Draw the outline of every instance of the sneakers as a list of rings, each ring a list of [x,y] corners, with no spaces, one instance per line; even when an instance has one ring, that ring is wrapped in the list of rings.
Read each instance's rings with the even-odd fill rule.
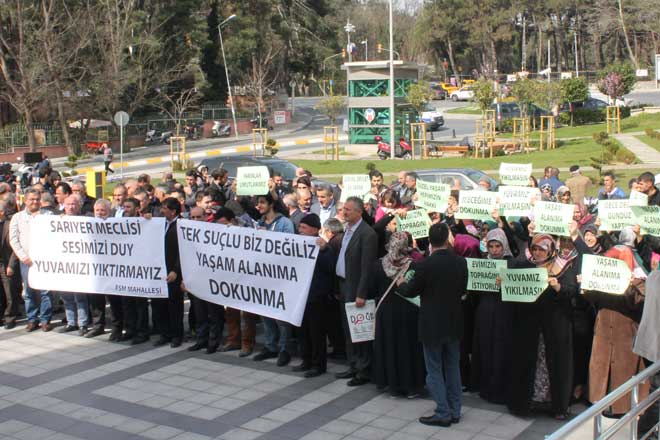
[[[262,361],[268,359],[274,358],[278,358],[278,354],[277,352],[273,352],[263,347],[262,351],[255,355],[253,358],[254,361]]]
[[[79,336],[85,336],[89,331],[90,330],[86,327],[80,327],[78,331]]]

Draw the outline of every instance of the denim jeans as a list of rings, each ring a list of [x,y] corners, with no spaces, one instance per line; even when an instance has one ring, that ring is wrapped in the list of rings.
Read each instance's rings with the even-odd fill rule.
[[[436,403],[435,416],[442,419],[458,418],[461,414],[461,396],[462,390],[461,386],[460,365],[460,344],[458,340],[433,346],[424,345],[424,356],[427,373],[426,383],[429,391]]]
[[[23,281],[25,296],[25,305],[27,321],[31,323],[36,323],[40,321],[41,324],[49,323],[52,317],[52,294],[47,290],[35,290],[28,286],[28,266],[22,263],[20,265],[21,276]]]
[[[89,298],[87,294],[81,294],[61,292],[61,297],[64,303],[66,317],[68,326],[89,327],[90,323],[89,312]]]
[[[265,348],[272,352],[287,352],[291,345],[292,329],[290,324],[270,318],[262,317],[262,321],[264,326]]]

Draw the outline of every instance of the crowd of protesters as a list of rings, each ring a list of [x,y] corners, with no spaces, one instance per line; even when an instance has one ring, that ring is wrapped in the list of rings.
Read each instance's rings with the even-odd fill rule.
[[[395,396],[414,398],[427,391],[438,404],[433,415],[419,419],[423,423],[445,427],[460,422],[462,391],[472,391],[491,403],[504,404],[517,416],[543,411],[563,421],[574,401],[596,401],[659,358],[660,237],[642,235],[639,225],[616,231],[601,231],[596,202],[588,197],[592,183],[575,165],[564,183],[557,168],[547,167],[541,180],[530,177],[528,185],[538,187],[543,200],[575,205],[570,238],[536,233],[533,218],[505,218],[495,210],[488,222],[455,219],[460,200],[460,183],[454,183],[446,212],[431,213],[428,238],[413,240],[409,233],[398,230],[396,219],[415,207],[417,174],[402,171],[395,182],[387,186],[381,172],[370,171],[372,190],[366,198],[351,197],[340,203],[341,185],[315,185],[310,172],[300,168],[293,183],[274,173],[266,195],[237,197],[235,184],[224,169],[209,170],[204,167],[186,172],[183,183],[167,172],[155,187],[147,174],[114,185],[111,201],[89,197],[83,182],[68,183],[45,168],[22,193],[19,205],[15,186],[0,182],[0,223],[2,227],[0,250],[1,311],[6,329],[15,328],[25,302],[26,331],[53,331],[53,313],[62,303],[65,313],[58,330],[91,338],[105,334],[109,316],[109,341],[140,344],[157,335],[154,345],[178,347],[190,337],[189,351],[239,351],[239,356],[261,361],[275,357],[277,366],[286,367],[297,353],[302,361],[292,368],[310,378],[326,373],[327,358],[347,359],[347,369],[335,375],[354,387],[371,382]],[[204,301],[187,292],[178,261],[176,222],[179,218],[317,237],[321,245],[301,327]],[[30,222],[37,215],[86,215],[105,219],[111,217],[165,217],[168,226],[164,237],[169,298],[152,300],[116,295],[80,294],[34,290],[28,286]],[[503,302],[499,293],[468,291],[466,257],[505,260],[508,268],[546,268],[549,285],[534,303]],[[580,289],[581,255],[600,255],[624,261],[634,275],[624,296]],[[621,189],[613,173],[605,173],[596,200],[625,199],[631,189],[646,194],[649,206],[660,206],[660,194],[654,174],[645,172]],[[357,308],[386,296],[377,309],[375,341],[352,343],[343,304],[355,302]],[[623,397],[609,408],[612,416],[627,412],[631,399]],[[264,343],[256,352],[257,324],[263,325]],[[639,424],[642,430],[653,417],[650,409]],[[485,178],[478,184],[483,191],[494,190]],[[184,297],[191,301],[185,326]],[[648,383],[640,388],[640,401],[650,389]],[[409,300],[419,295],[421,303]],[[657,376],[650,388],[657,388]]]

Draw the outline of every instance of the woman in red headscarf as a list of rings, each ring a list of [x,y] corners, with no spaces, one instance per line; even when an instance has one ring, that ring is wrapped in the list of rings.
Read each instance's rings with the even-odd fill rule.
[[[573,365],[572,350],[571,299],[578,294],[578,286],[574,261],[565,259],[558,255],[558,247],[556,241],[551,235],[537,234],[532,237],[524,259],[516,261],[517,268],[545,268],[548,273],[548,286],[533,303],[513,303],[513,320],[511,377],[516,379],[511,382],[511,393],[508,405],[510,411],[517,415],[528,415],[533,406],[544,408],[549,405],[549,409],[557,419],[564,420],[568,416],[572,385]]]
[[[592,291],[585,292],[584,297],[599,309],[595,324],[592,351],[589,367],[589,401],[596,402],[645,368],[642,359],[632,351],[643,308],[645,279],[633,278],[624,296]],[[605,252],[604,256],[624,261],[632,272],[637,266],[632,250],[628,246],[618,245]],[[628,393],[612,404],[611,413],[618,416],[630,410],[630,397]],[[648,395],[649,386],[648,382],[640,386],[640,401]]]

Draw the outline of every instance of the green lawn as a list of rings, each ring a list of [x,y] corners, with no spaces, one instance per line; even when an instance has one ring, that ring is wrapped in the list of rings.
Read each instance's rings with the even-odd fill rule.
[[[645,143],[659,151],[660,151],[660,139],[649,137],[651,136],[643,135],[639,135],[641,136],[636,136],[639,140]]]
[[[482,111],[478,106],[472,105],[468,105],[470,106],[453,108],[445,111],[445,113],[456,114],[465,114],[478,115],[482,115]]]
[[[554,150],[513,155],[482,159],[459,157],[408,161],[394,160],[379,161],[375,159],[371,161],[363,160],[320,161],[308,160],[292,160],[299,166],[309,170],[316,175],[335,175],[364,173],[368,162],[373,162],[380,171],[386,173],[395,173],[401,170],[441,168],[474,168],[484,170],[498,169],[500,162],[515,163],[533,163],[535,168],[541,168],[548,165],[559,167],[566,167],[575,164],[586,166],[591,164],[590,157],[600,155],[600,146],[590,139],[580,139],[567,142],[562,146]]]

